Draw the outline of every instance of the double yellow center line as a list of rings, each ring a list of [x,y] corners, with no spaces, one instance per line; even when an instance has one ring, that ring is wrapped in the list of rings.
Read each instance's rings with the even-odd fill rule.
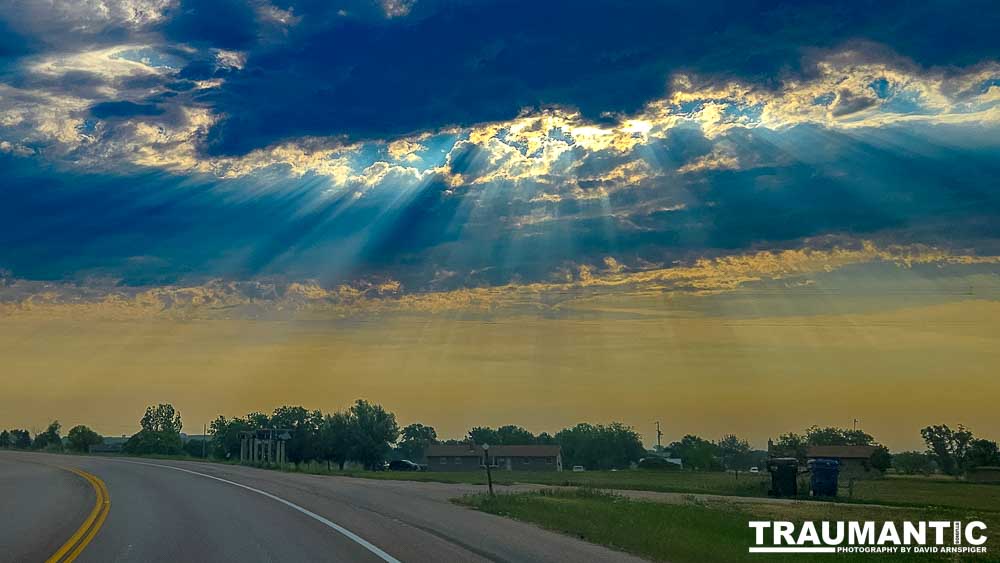
[[[110,510],[110,497],[106,486],[100,478],[87,472],[74,468],[64,468],[85,479],[94,489],[96,496],[95,505],[85,521],[69,539],[48,559],[45,563],[69,563],[74,561],[99,532]]]

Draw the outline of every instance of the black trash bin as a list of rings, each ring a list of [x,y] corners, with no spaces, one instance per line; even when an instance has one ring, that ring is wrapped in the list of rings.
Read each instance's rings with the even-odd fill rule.
[[[811,488],[813,496],[837,497],[839,470],[840,461],[836,459],[831,459],[819,458],[810,460],[809,464],[811,471]]]
[[[771,488],[769,492],[769,496],[782,497],[792,497],[797,496],[797,484],[798,462],[797,458],[772,458],[768,460],[767,468],[771,475]]]

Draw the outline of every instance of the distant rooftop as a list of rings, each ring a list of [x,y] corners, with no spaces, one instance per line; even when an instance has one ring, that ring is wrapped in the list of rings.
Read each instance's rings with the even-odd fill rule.
[[[553,457],[559,455],[561,451],[561,446],[555,445],[499,445],[489,447],[490,457]],[[481,457],[483,451],[480,445],[431,445],[425,451],[425,456],[430,457]]]
[[[869,459],[877,449],[873,446],[808,446],[806,452],[807,458],[829,458],[852,459]]]

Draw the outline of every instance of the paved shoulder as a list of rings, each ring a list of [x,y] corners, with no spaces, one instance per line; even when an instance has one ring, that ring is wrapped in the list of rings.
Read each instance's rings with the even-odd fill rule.
[[[153,462],[190,469],[239,482],[276,494],[335,521],[381,547],[402,561],[412,561],[591,562],[619,561],[637,562],[641,559],[567,536],[544,530],[534,525],[476,511],[453,504],[450,499],[465,492],[482,492],[482,486],[439,487],[428,483],[377,480],[284,473],[244,467],[192,462]]]

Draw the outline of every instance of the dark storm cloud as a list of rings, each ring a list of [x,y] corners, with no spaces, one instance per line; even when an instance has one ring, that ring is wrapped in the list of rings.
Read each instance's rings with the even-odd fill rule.
[[[257,39],[257,25],[253,4],[244,0],[183,0],[173,13],[173,17],[165,27],[166,37],[171,40],[186,43],[205,44],[224,49],[242,49],[251,45]]]
[[[235,154],[295,136],[342,134],[360,138],[389,136],[450,125],[508,119],[529,105],[564,104],[578,107],[589,117],[598,118],[605,112],[633,111],[665,92],[671,71],[690,70],[710,75],[735,76],[766,84],[788,72],[809,71],[798,66],[810,49],[834,47],[850,41],[875,41],[923,65],[973,63],[998,55],[1000,44],[989,39],[998,26],[998,11],[991,2],[952,3],[854,2],[835,5],[825,2],[627,2],[601,1],[420,2],[409,16],[392,19],[339,15],[336,4],[282,3],[302,18],[282,42],[251,48],[246,70],[231,76],[211,101],[219,112],[229,116],[214,127],[208,149],[215,154]],[[218,10],[186,11],[184,19],[170,22],[171,33],[211,43]],[[218,46],[246,45],[248,40],[219,29]],[[856,111],[857,104],[846,103],[840,111]],[[243,11],[231,10],[242,21]]]
[[[125,101],[119,102],[106,102],[97,104],[91,107],[90,111],[93,116],[100,119],[116,118],[125,118],[141,116],[151,116],[163,114],[163,110],[155,105],[151,104],[141,104]]]

